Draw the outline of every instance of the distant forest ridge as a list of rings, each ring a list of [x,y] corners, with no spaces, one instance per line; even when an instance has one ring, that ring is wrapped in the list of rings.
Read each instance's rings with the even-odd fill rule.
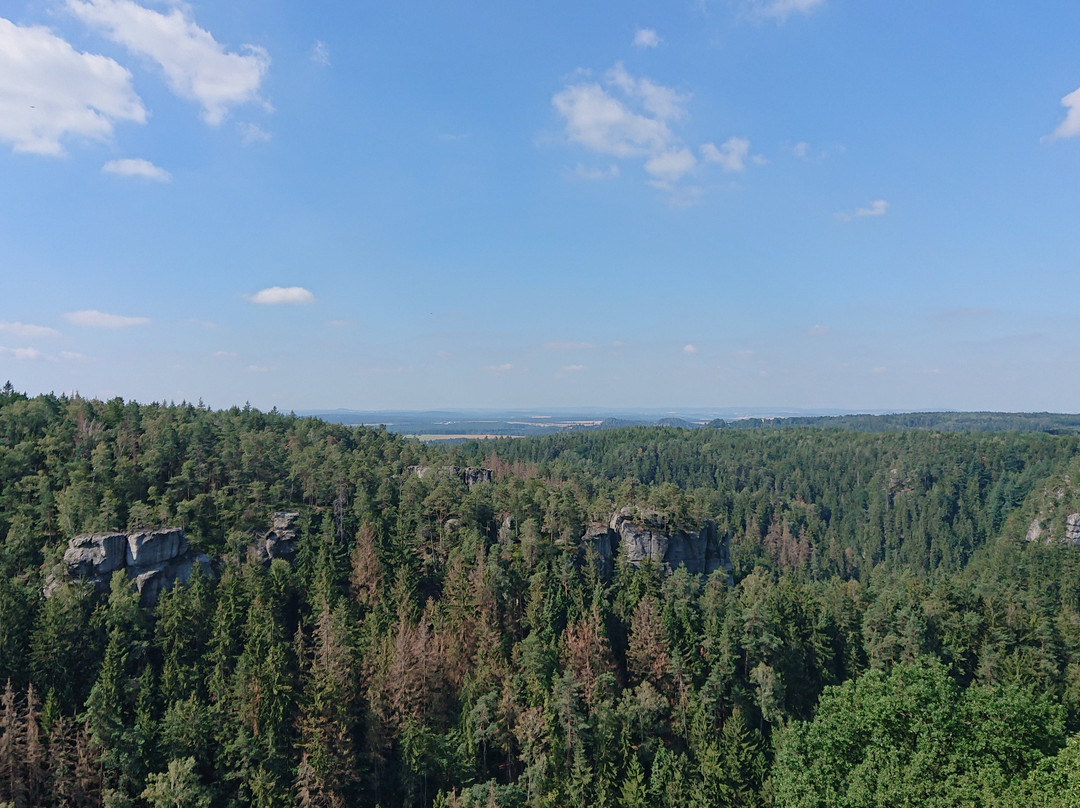
[[[946,432],[1039,432],[1053,434],[1080,434],[1080,414],[983,412],[942,412],[809,414],[795,410],[732,410],[695,411],[630,410],[614,412],[593,409],[576,411],[378,411],[366,412],[343,410],[301,412],[329,422],[350,425],[385,425],[389,431],[430,441],[455,441],[473,437],[523,437],[639,426],[665,426],[689,429],[776,429],[806,427],[876,433],[903,430],[922,430]]]

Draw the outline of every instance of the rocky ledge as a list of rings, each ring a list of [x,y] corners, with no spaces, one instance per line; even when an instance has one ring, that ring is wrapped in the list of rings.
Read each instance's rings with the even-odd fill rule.
[[[623,507],[614,513],[607,525],[596,523],[590,525],[581,540],[582,550],[593,551],[602,574],[609,577],[613,571],[615,559],[620,552],[632,566],[638,567],[645,559],[649,559],[665,573],[670,574],[683,565],[690,573],[707,575],[721,568],[729,573],[732,569],[727,542],[718,538],[715,524],[708,522],[695,532],[675,528],[656,512]]]
[[[119,569],[124,569],[140,594],[140,602],[149,606],[156,604],[160,594],[178,582],[187,582],[196,566],[201,566],[206,573],[212,574],[210,558],[190,546],[181,528],[163,528],[136,532],[81,535],[71,539],[63,558],[64,570],[69,578],[88,582],[99,591],[107,591],[112,574]],[[50,596],[60,582],[53,575],[46,584],[45,595]]]
[[[295,542],[298,537],[296,527],[300,514],[296,511],[278,511],[271,514],[270,529],[262,535],[256,535],[254,544],[249,548],[249,560],[265,564],[276,558],[291,559],[296,553]]]

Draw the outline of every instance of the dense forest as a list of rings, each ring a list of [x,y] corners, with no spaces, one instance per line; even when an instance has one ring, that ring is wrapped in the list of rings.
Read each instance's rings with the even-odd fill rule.
[[[1072,539],[1080,510],[1080,436],[1042,431],[857,430],[844,428],[722,429],[635,428],[433,446],[386,432],[272,412],[19,394],[8,384],[0,395],[0,803],[15,806],[562,806],[1080,806],[1080,550]],[[175,526],[214,563],[146,606],[122,569],[102,592],[65,572],[64,554],[75,535]],[[711,525],[730,553],[731,566],[705,575],[619,556],[608,574],[582,537],[621,509],[656,515],[674,530]],[[251,551],[277,511],[297,512],[296,553],[289,558],[264,558]],[[448,468],[490,469],[489,477],[438,472]]]

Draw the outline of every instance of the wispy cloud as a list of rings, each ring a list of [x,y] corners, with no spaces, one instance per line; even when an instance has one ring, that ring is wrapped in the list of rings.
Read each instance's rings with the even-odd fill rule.
[[[316,40],[312,47],[310,55],[311,61],[321,66],[328,67],[331,65],[330,52],[326,44],[320,40]]]
[[[12,334],[16,336],[27,338],[33,338],[56,337],[61,336],[60,332],[55,329],[48,327],[18,322],[0,322],[0,332],[4,332]]]
[[[587,167],[579,162],[573,171],[573,175],[578,178],[586,180],[593,181],[618,178],[620,174],[619,167],[613,163],[606,169]]]
[[[502,363],[502,364],[486,366],[485,365],[484,370],[492,373],[501,374],[508,372],[514,369],[515,366],[511,363]]]
[[[296,305],[313,303],[316,299],[310,291],[302,287],[297,286],[287,287],[273,286],[259,291],[249,296],[251,302],[262,305]]]
[[[883,199],[878,199],[868,204],[867,206],[861,207],[849,212],[845,211],[836,214],[837,218],[843,221],[850,221],[856,218],[873,217],[877,217],[885,215],[888,211],[889,203]]]
[[[1066,117],[1050,136],[1053,139],[1074,137],[1080,135],[1080,87],[1062,98],[1061,105],[1067,109]]]
[[[82,310],[66,313],[62,316],[74,325],[97,328],[116,329],[150,324],[151,319],[141,316],[126,316],[102,312],[95,310]]]
[[[272,139],[272,134],[256,124],[248,122],[243,122],[238,125],[241,135],[241,139],[244,146],[251,145],[255,143],[268,142]]]
[[[746,161],[749,156],[750,148],[750,142],[747,138],[731,137],[718,147],[712,143],[706,143],[701,148],[702,157],[708,162],[718,164],[724,172],[743,172],[746,167]]]
[[[112,136],[114,123],[126,121],[144,123],[148,115],[132,86],[130,72],[113,60],[101,55],[78,52],[66,41],[42,26],[21,27],[0,16],[0,140],[11,143],[15,151],[49,155],[64,155],[62,140],[73,137],[107,140]]]
[[[646,49],[650,49],[658,47],[662,40],[654,29],[644,28],[636,31],[633,41],[633,45],[638,48]]]
[[[807,333],[811,336],[824,336],[833,333],[833,329],[825,325],[816,324],[807,329]]]
[[[565,372],[580,372],[586,369],[584,365],[580,364],[574,364],[570,365],[564,366],[560,369]]]
[[[824,0],[746,0],[747,4],[754,15],[783,21],[793,14],[803,14],[811,12],[824,4]]]
[[[690,355],[695,355],[698,353],[698,349],[695,345],[691,344],[685,344],[682,350],[685,354]]]
[[[45,358],[41,351],[32,347],[18,348],[9,348],[0,346],[0,354],[9,354],[19,361],[32,361]]]
[[[177,95],[201,104],[203,121],[211,125],[219,125],[232,107],[259,100],[258,91],[269,69],[270,59],[264,48],[244,44],[242,53],[230,52],[207,31],[190,19],[190,9],[186,4],[173,6],[165,13],[149,9],[129,0],[67,0],[67,8],[82,21],[137,55],[149,58],[159,65],[171,90]]]
[[[126,158],[109,161],[102,168],[103,172],[129,177],[135,177],[168,184],[172,178],[169,172],[144,159],[138,158]]]

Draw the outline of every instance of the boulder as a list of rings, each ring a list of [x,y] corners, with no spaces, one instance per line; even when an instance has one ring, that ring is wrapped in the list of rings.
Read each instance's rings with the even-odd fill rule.
[[[278,558],[290,559],[296,553],[295,542],[298,536],[296,528],[296,523],[299,518],[299,512],[293,511],[280,511],[272,513],[269,530],[260,536],[256,533],[256,541],[249,549],[249,559],[261,563],[268,563],[271,559]]]
[[[431,475],[444,475],[457,477],[470,489],[479,484],[491,482],[493,473],[490,469],[452,466],[433,467],[429,466],[411,466],[406,468],[406,473],[411,474],[423,479]]]

